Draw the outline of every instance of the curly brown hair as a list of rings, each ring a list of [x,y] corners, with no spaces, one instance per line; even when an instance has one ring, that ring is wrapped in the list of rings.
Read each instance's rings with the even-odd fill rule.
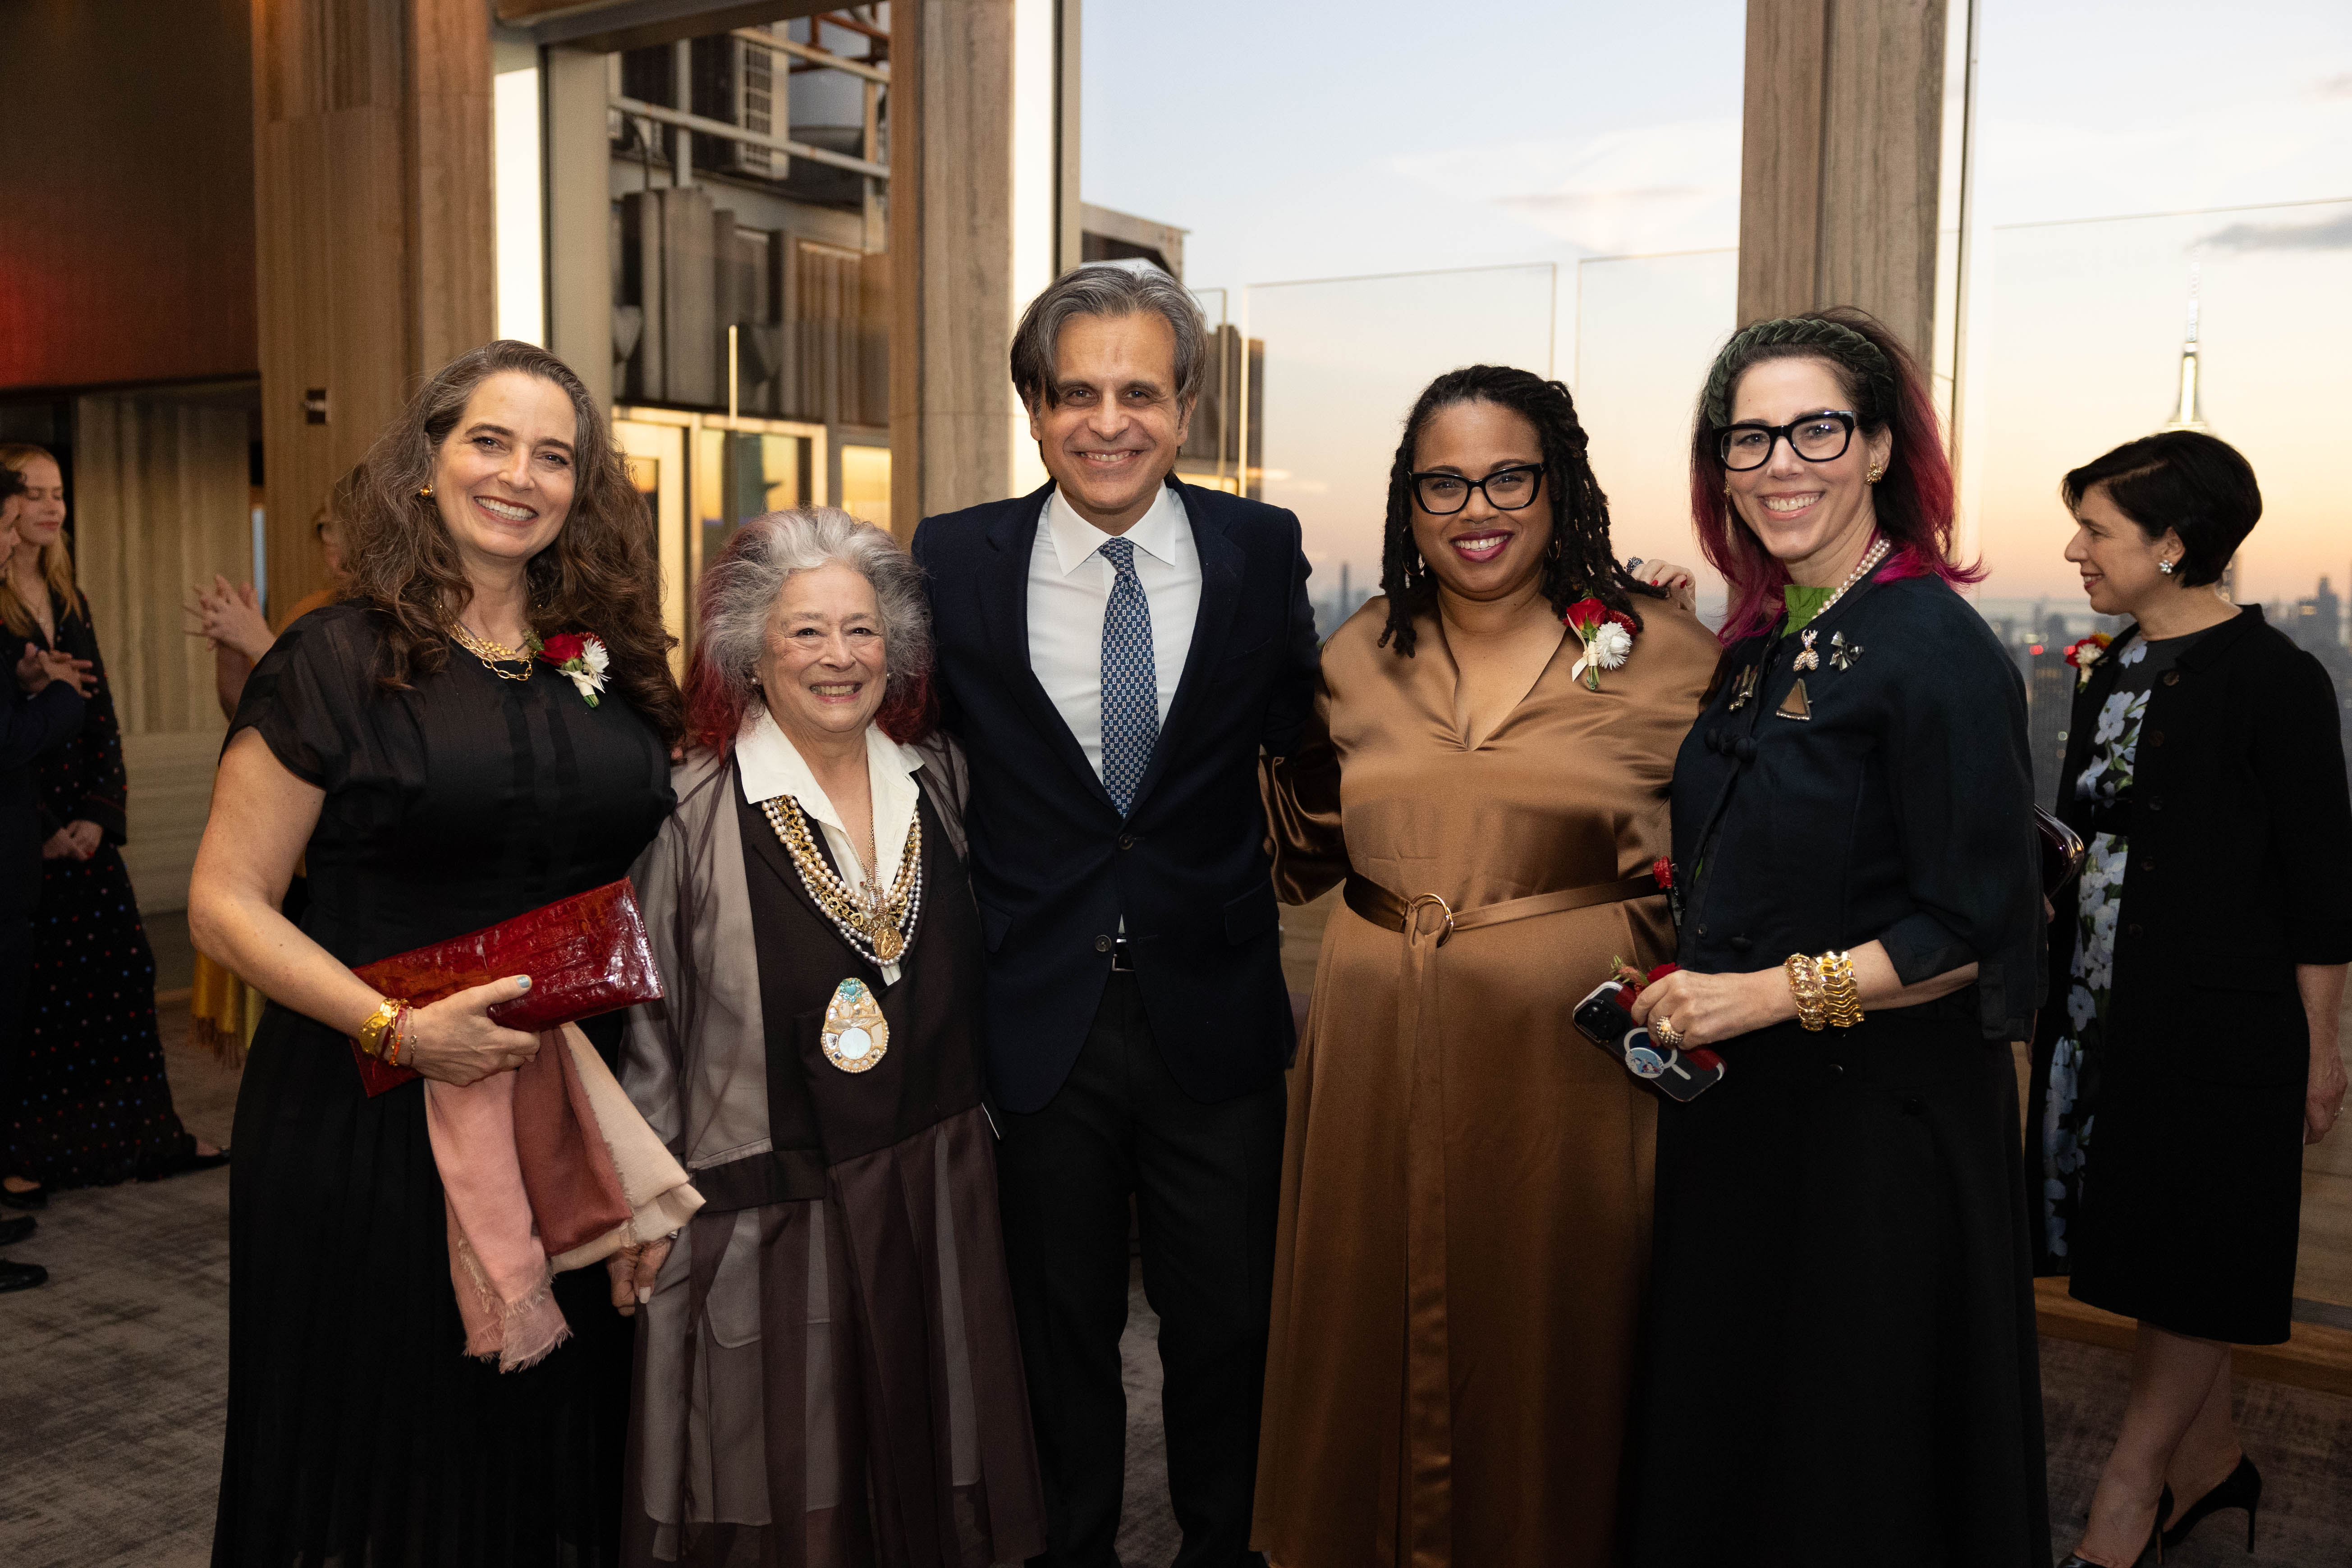
[[[583,630],[600,637],[611,654],[613,683],[627,701],[674,746],[684,735],[684,705],[667,657],[674,640],[664,627],[648,509],[628,478],[604,420],[581,380],[561,359],[532,344],[500,339],[457,357],[428,380],[369,451],[362,481],[339,492],[352,585],[345,598],[382,612],[383,652],[377,682],[386,691],[406,689],[415,674],[439,671],[449,658],[448,622],[473,593],[456,544],[433,500],[420,493],[431,481],[437,450],[457,425],[476,389],[491,375],[515,371],[552,384],[566,392],[575,410],[574,493],[556,538],[526,565],[530,620],[536,636]]]

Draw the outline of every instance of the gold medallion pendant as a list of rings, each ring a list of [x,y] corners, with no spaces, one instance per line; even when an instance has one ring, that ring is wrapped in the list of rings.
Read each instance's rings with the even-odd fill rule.
[[[840,982],[825,1010],[820,1044],[829,1062],[846,1073],[862,1073],[877,1066],[887,1053],[889,1029],[874,993],[860,980],[853,977]]]

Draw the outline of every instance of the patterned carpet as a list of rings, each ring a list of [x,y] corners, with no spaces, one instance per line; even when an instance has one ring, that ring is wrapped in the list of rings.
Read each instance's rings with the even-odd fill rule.
[[[192,1568],[207,1562],[225,1388],[227,1172],[218,1171],[162,1183],[58,1195],[35,1237],[9,1253],[51,1268],[48,1287],[0,1298],[0,1563],[9,1568]],[[2352,1400],[2240,1379],[2238,1415],[2266,1482],[2257,1553],[2247,1556],[2229,1514],[2167,1561],[2176,1568],[2312,1568],[2352,1559]],[[2053,1558],[2071,1545],[2121,1414],[2127,1364],[2118,1352],[2045,1339],[2042,1343],[2054,1522]],[[1168,1564],[1179,1543],[1166,1501],[1154,1321],[1137,1286],[1125,1347],[1130,1412],[1126,1515],[1118,1542],[1121,1558],[1139,1568]],[[236,1079],[180,1045],[185,1013],[175,1011],[166,1027],[175,1093],[184,1119],[200,1136],[226,1141]]]

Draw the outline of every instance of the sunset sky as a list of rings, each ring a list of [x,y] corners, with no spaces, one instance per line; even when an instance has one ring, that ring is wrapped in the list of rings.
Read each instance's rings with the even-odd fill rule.
[[[1680,470],[1696,383],[1734,322],[1743,5],[1730,0],[1643,7],[1484,0],[1475,37],[1421,4],[1286,6],[1212,0],[1183,12],[1184,68],[1167,69],[1166,11],[1125,0],[1093,0],[1085,14],[1085,197],[1187,227],[1187,281],[1231,289],[1229,310],[1267,343],[1267,498],[1300,511],[1324,592],[1340,560],[1376,576],[1381,494],[1406,404],[1438,370],[1487,357],[1551,371],[1575,387],[1625,552],[1692,555]],[[2192,259],[2200,268],[2206,416],[2252,459],[2265,487],[2266,516],[2242,557],[2242,598],[2307,595],[2316,575],[2352,578],[2352,499],[2337,478],[2352,401],[2352,5],[1986,0],[1980,16],[1977,198],[1962,441],[1964,522],[1992,568],[1985,596],[2074,601],[2058,476],[2170,416]],[[1463,268],[1454,276],[1304,282]]]

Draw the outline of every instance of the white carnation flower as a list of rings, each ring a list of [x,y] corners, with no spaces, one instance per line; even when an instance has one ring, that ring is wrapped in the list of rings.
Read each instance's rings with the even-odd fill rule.
[[[1595,631],[1588,647],[1593,662],[1603,669],[1613,669],[1622,667],[1630,654],[1633,640],[1623,627],[1613,622],[1603,622]]]

